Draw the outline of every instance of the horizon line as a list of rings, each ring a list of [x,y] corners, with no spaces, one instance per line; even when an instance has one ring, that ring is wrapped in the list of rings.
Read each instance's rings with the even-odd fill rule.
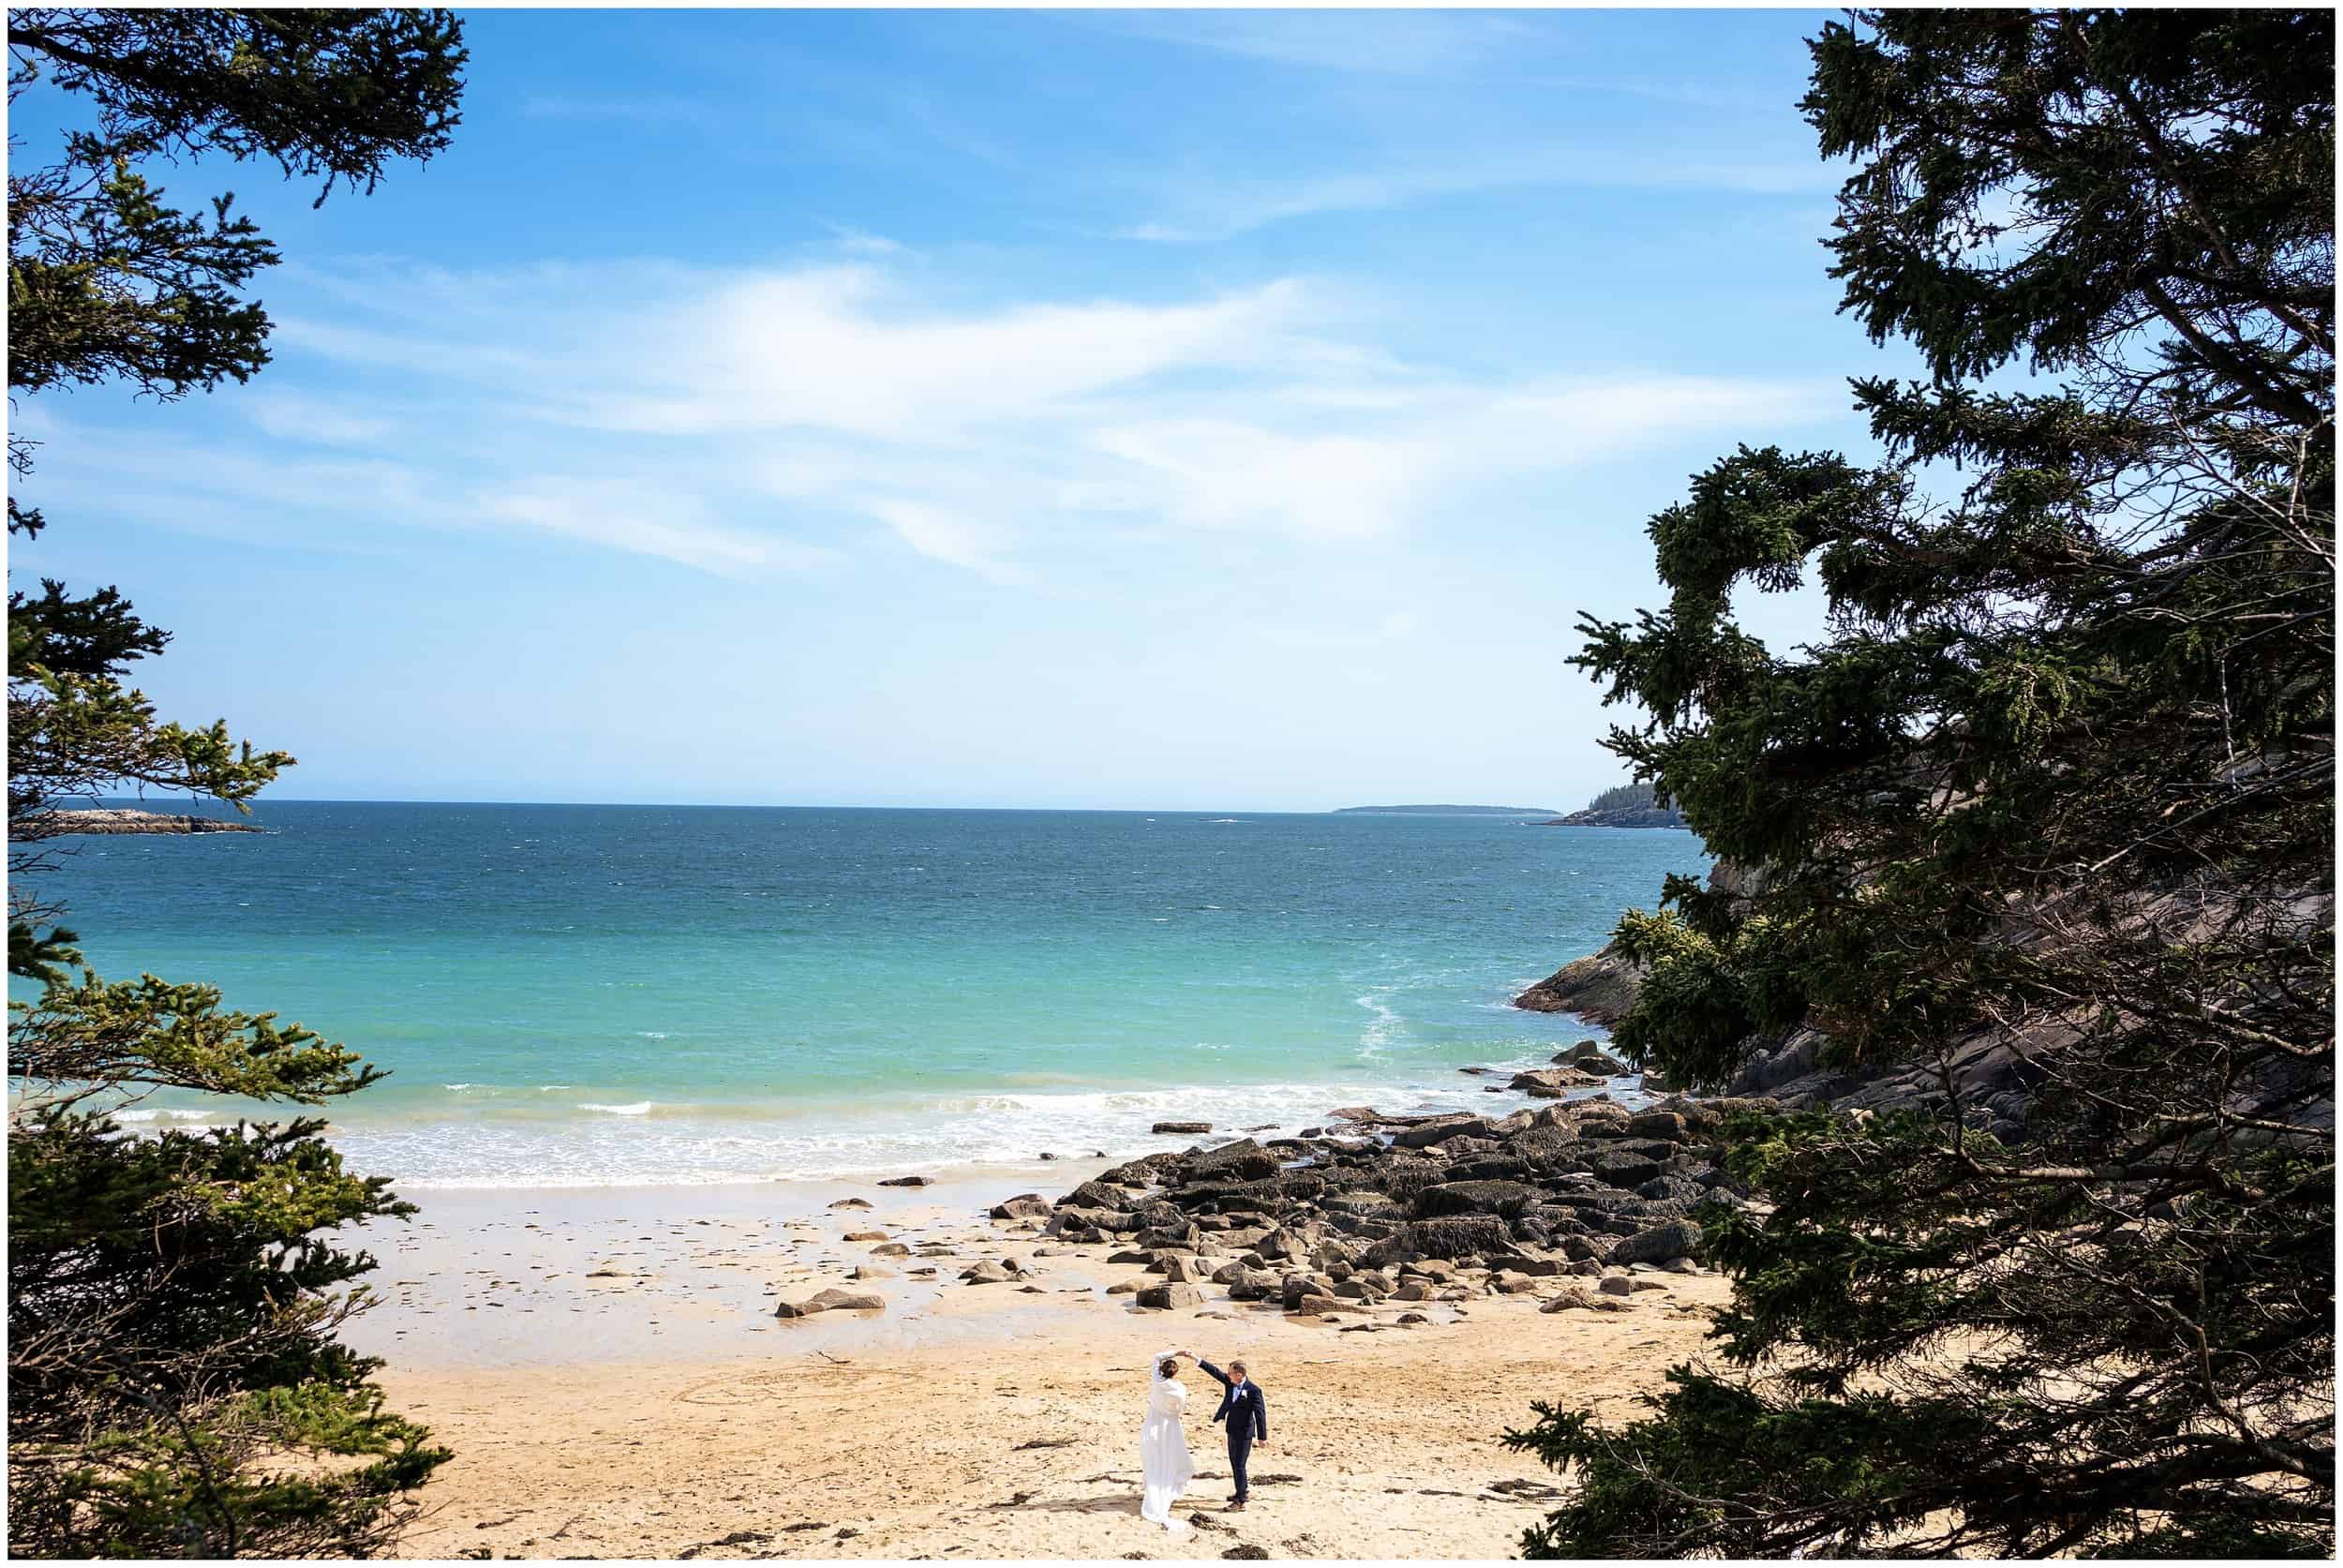
[[[575,807],[585,809],[643,809],[813,811],[988,812],[1027,814],[1204,814],[1239,811],[1254,815],[1308,815],[1410,812],[1432,814],[1424,805],[1354,806],[1299,809],[1226,806],[1201,807],[1001,806],[997,805],[888,805],[843,803],[785,803],[556,799],[549,800],[420,798],[286,797],[250,802],[255,813],[270,804]],[[1568,810],[1548,807],[1471,806],[1462,802],[1445,802],[1468,814],[1532,815]],[[101,809],[122,803],[147,810],[172,802],[142,796],[82,797],[98,801]],[[226,803],[199,799],[177,803],[187,807]]]

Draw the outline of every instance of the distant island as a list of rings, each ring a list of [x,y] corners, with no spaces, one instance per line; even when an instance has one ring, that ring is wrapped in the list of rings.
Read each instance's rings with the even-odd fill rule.
[[[225,832],[259,832],[264,829],[243,822],[200,815],[160,814],[130,809],[50,810],[25,819],[25,826],[36,826],[42,829],[37,836],[74,834],[117,835],[124,834],[175,834]]]
[[[1457,804],[1404,804],[1341,808],[1333,814],[1392,814],[1536,816],[1549,814],[1553,809]]]
[[[1591,826],[1614,828],[1681,828],[1686,825],[1681,813],[1672,806],[1658,806],[1654,787],[1649,782],[1621,784],[1599,793],[1586,809],[1540,823],[1545,826]]]

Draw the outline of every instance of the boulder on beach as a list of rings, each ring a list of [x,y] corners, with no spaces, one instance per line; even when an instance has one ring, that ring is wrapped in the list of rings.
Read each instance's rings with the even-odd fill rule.
[[[883,1187],[921,1187],[932,1184],[932,1178],[924,1176],[913,1175],[880,1180],[876,1185]]]
[[[1485,1133],[1491,1125],[1486,1118],[1464,1114],[1456,1114],[1429,1119],[1403,1128],[1393,1136],[1394,1146],[1412,1149],[1425,1147],[1471,1133]]]
[[[1571,1309],[1616,1312],[1627,1309],[1625,1302],[1612,1298],[1591,1296],[1582,1289],[1573,1287],[1544,1303],[1539,1309],[1542,1313],[1550,1314]]]
[[[1277,1174],[1281,1163],[1276,1157],[1249,1137],[1194,1157],[1185,1163],[1186,1185],[1200,1182],[1241,1182],[1259,1181]]]
[[[1155,1123],[1151,1130],[1156,1135],[1184,1135],[1210,1133],[1213,1125],[1205,1122],[1166,1121]]]
[[[1009,1220],[1047,1218],[1052,1211],[1049,1202],[1037,1193],[1026,1193],[1009,1198],[995,1205],[990,1211],[990,1218]]]
[[[1703,1234],[1700,1226],[1679,1219],[1625,1236],[1609,1250],[1607,1262],[1621,1265],[1639,1262],[1661,1263],[1694,1256],[1701,1243]]]
[[[1552,1057],[1554,1064],[1575,1068],[1581,1070],[1609,1076],[1623,1075],[1632,1070],[1623,1061],[1603,1050],[1597,1041],[1587,1038]]]
[[[1193,1285],[1182,1283],[1166,1283],[1140,1289],[1135,1295],[1136,1304],[1143,1308],[1163,1310],[1201,1306],[1203,1299],[1202,1292]]]
[[[874,1293],[852,1292],[831,1287],[800,1303],[778,1302],[774,1316],[783,1319],[798,1319],[827,1311],[877,1311],[885,1308],[884,1298]]]
[[[1557,1098],[1567,1088],[1598,1086],[1604,1081],[1596,1075],[1569,1067],[1549,1067],[1517,1072],[1506,1086],[1512,1090],[1544,1098]]]

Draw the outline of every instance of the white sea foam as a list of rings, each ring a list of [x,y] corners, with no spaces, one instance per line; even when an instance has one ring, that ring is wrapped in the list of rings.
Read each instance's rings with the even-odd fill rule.
[[[202,1109],[148,1107],[125,1109],[111,1113],[116,1122],[130,1124],[144,1124],[166,1120],[193,1124],[212,1124],[218,1114]]]
[[[1374,1018],[1361,1034],[1358,1056],[1364,1060],[1372,1060],[1378,1057],[1404,1033],[1404,1020],[1384,999],[1392,993],[1392,989],[1366,993],[1354,998],[1356,1005],[1373,1013]]]
[[[1045,1152],[1066,1159],[1101,1153],[1115,1159],[1189,1145],[1198,1138],[1152,1132],[1158,1121],[1206,1121],[1215,1127],[1206,1143],[1256,1131],[1272,1138],[1323,1125],[1332,1107],[1364,1103],[1386,1112],[1468,1111],[1497,1115],[1536,1102],[1455,1072],[1453,1065],[1424,1063],[1420,1070],[1339,1082],[1007,1090],[817,1106],[682,1105],[582,1105],[587,1116],[337,1125],[335,1135],[358,1169],[395,1173],[403,1188],[710,1185],[945,1172],[959,1169],[1031,1165]],[[1624,1080],[1612,1092],[1636,1098]]]

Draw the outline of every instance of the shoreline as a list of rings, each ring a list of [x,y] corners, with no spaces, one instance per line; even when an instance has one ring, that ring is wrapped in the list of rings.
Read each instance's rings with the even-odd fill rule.
[[[1214,1559],[1241,1545],[1283,1557],[1502,1558],[1556,1501],[1559,1479],[1496,1441],[1541,1398],[1606,1405],[1657,1387],[1667,1365],[1693,1357],[1726,1287],[1716,1275],[1663,1276],[1624,1312],[1541,1314],[1539,1294],[1481,1293],[1399,1324],[1399,1305],[1322,1319],[1214,1298],[1196,1310],[1142,1310],[1113,1286],[1159,1281],[1139,1262],[1110,1262],[1119,1245],[1052,1240],[1037,1218],[992,1220],[990,1206],[1027,1191],[1053,1200],[1107,1163],[1083,1159],[888,1188],[865,1179],[716,1187],[493,1188],[437,1193],[410,1225],[366,1227],[381,1304],[351,1324],[352,1345],[390,1358],[381,1376],[393,1409],[427,1424],[457,1455],[430,1485],[400,1556],[993,1557]],[[1188,1432],[1200,1480],[1177,1511],[1191,1528],[1176,1536],[1138,1519],[1138,1423],[1151,1357],[1173,1347],[1247,1360],[1269,1395],[1272,1441],[1255,1454],[1256,1499],[1245,1515],[1225,1515],[1226,1470],[1202,1379],[1191,1373]],[[773,1304],[837,1287],[877,1291],[886,1308],[779,1321]],[[962,1268],[1015,1257],[1022,1274],[992,1284],[961,1283]]]
[[[553,1084],[525,1090],[476,1083],[446,1083],[389,1107],[355,1105],[329,1121],[326,1135],[354,1169],[391,1176],[401,1193],[798,1185],[913,1173],[951,1181],[1028,1170],[1043,1180],[1084,1158],[1131,1159],[1241,1136],[1290,1137],[1326,1124],[1335,1108],[1365,1104],[1393,1114],[1506,1112],[1540,1102],[1509,1086],[1520,1073],[1539,1071],[1604,1034],[1601,1028],[1521,1009],[1510,999],[1488,1007],[1507,1026],[1534,1027],[1543,1038],[1510,1041],[1458,1063],[1424,1063],[1386,1073],[1351,1072],[1315,1079],[1083,1084],[1002,1083],[946,1091],[904,1090],[830,1101],[787,1100],[771,1104],[601,1099],[606,1091]],[[148,1103],[123,1116],[139,1129],[214,1126],[236,1119],[243,1108]],[[1623,1071],[1598,1086],[1629,1104],[1647,1097],[1638,1076]],[[1156,1133],[1155,1126],[1206,1125],[1209,1132]]]

